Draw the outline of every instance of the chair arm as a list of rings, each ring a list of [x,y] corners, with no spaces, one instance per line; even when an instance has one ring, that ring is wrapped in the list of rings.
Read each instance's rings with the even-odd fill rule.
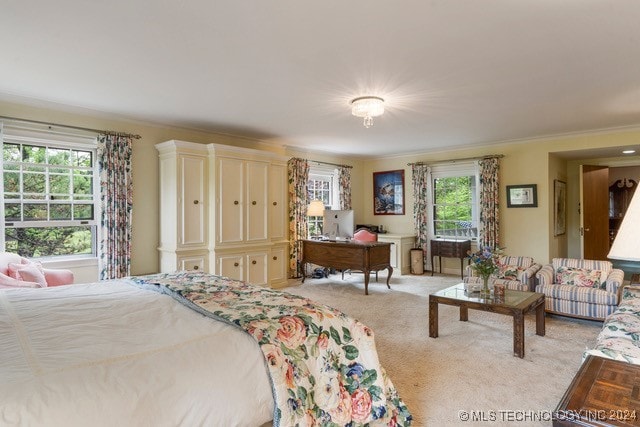
[[[624,280],[624,272],[620,269],[612,269],[607,277],[606,281],[605,281],[607,293],[608,292],[617,294]]]
[[[465,276],[468,277],[476,277],[475,272],[475,271],[470,264],[465,267]]]
[[[533,263],[525,270],[523,272],[522,278],[523,278],[522,282],[526,282],[528,283],[530,279],[534,278],[536,273],[542,268],[542,265],[537,263]]]
[[[65,285],[74,283],[74,275],[72,271],[64,269],[47,269],[43,269],[46,281],[48,287]]]
[[[554,269],[552,264],[547,264],[538,271],[535,276],[538,282],[538,285],[549,285],[554,283]]]

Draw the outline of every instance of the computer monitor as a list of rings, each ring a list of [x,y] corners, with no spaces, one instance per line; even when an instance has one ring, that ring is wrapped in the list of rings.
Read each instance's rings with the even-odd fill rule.
[[[323,234],[329,238],[329,239],[352,238],[354,231],[354,210],[324,210],[323,229]]]

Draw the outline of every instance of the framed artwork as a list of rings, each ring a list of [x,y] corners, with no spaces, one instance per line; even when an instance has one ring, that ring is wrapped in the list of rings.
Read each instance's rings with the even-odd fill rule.
[[[527,184],[525,185],[510,185],[506,186],[507,192],[507,207],[537,207],[537,184]]]
[[[566,233],[566,182],[558,180],[554,180],[554,236],[562,235]]]
[[[392,170],[394,171],[373,172],[373,191],[374,215],[405,215],[404,196],[404,170]]]

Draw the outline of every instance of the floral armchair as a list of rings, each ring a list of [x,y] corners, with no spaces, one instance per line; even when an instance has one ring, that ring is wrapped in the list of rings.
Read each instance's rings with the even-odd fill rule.
[[[535,276],[542,266],[534,262],[533,258],[524,256],[501,256],[499,259],[499,270],[490,277],[489,286],[492,287],[494,283],[504,284],[507,289],[526,291],[533,291],[535,287]],[[462,280],[466,283],[482,283],[482,278],[478,276],[470,266],[466,270],[466,277]]]
[[[622,270],[613,268],[612,263],[608,261],[562,258],[554,258],[551,264],[545,265],[536,275],[538,283],[535,291],[545,294],[545,308],[547,312],[574,317],[601,320],[613,313],[619,304],[621,287],[624,279],[624,274]]]
[[[74,283],[74,275],[70,270],[60,269],[51,269],[43,268],[39,262],[32,261],[17,254],[6,252],[0,252],[0,288],[22,288],[29,287],[33,288],[65,285]]]

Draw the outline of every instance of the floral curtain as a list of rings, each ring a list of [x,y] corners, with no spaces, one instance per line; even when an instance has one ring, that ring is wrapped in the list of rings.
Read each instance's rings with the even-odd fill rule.
[[[431,173],[430,169],[427,165],[419,164],[414,164],[412,167],[412,180],[414,199],[414,206],[413,211],[415,228],[417,235],[416,247],[423,249],[423,264],[425,259],[431,259],[427,255],[429,240],[429,226],[428,207],[429,201]]]
[[[105,280],[123,277],[130,275],[131,239],[132,196],[133,189],[131,167],[132,141],[130,136],[107,134],[98,136],[97,158],[101,192],[101,212],[99,254],[100,279]]]
[[[339,174],[340,202],[340,210],[348,210],[352,209],[351,198],[351,168],[346,166],[341,166],[338,168]]]
[[[480,227],[479,244],[493,248],[499,247],[499,158],[494,157],[479,160],[480,176]]]
[[[308,234],[308,227],[306,211],[309,203],[308,190],[309,164],[306,159],[297,158],[293,158],[288,161],[289,206],[289,242],[290,247],[289,254],[289,277],[298,278],[302,272],[300,264],[302,253],[302,239],[306,239]]]

